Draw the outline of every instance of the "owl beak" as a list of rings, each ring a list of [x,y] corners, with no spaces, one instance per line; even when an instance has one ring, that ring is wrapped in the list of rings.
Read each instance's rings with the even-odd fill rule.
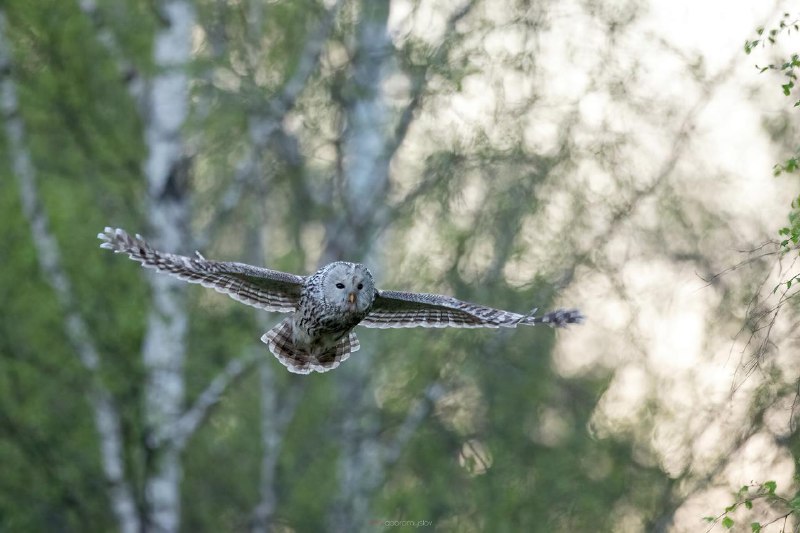
[[[348,302],[352,305],[355,301],[356,296],[355,293],[350,292],[348,296]]]

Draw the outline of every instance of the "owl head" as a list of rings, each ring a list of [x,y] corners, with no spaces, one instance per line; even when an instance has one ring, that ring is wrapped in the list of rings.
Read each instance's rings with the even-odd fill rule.
[[[322,284],[325,302],[346,313],[365,314],[372,305],[375,295],[374,281],[371,273],[363,264],[344,262],[335,262],[326,266],[322,278]]]

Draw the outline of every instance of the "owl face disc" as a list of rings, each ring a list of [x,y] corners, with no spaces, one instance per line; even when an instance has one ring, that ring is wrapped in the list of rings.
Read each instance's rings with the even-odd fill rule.
[[[362,315],[366,314],[373,302],[375,294],[374,283],[371,273],[364,265],[345,262],[337,262],[324,267],[322,275],[322,290],[325,303],[333,307],[340,313]]]

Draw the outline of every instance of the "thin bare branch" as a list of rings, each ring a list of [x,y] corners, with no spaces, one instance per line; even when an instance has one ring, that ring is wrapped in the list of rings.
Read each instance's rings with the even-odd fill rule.
[[[250,121],[250,138],[259,149],[265,147],[269,139],[280,124],[285,116],[293,107],[299,95],[306,86],[309,79],[319,64],[319,59],[325,43],[333,30],[336,17],[343,3],[343,0],[337,0],[334,5],[325,12],[317,28],[309,33],[309,37],[299,57],[295,71],[286,81],[281,89],[266,105],[266,111],[264,119]]]
[[[426,388],[422,397],[417,400],[408,411],[393,440],[385,445],[383,454],[384,462],[383,466],[384,470],[389,466],[395,463],[417,429],[433,409],[435,403],[444,393],[444,388],[438,380],[429,384]]]
[[[262,458],[259,488],[260,495],[258,503],[252,513],[251,533],[265,533],[270,530],[271,523],[277,507],[278,500],[276,488],[276,470],[281,450],[286,434],[286,429],[303,397],[308,381],[303,379],[292,379],[288,389],[282,391],[277,389],[274,377],[275,367],[272,361],[264,360],[260,365]]]
[[[234,383],[248,371],[259,357],[263,357],[263,352],[259,351],[256,346],[249,346],[243,355],[229,361],[223,370],[214,377],[204,391],[199,394],[190,408],[186,410],[172,427],[166,428],[167,434],[160,438],[165,439],[170,438],[179,450],[184,449],[189,439],[208,417],[212,408],[217,404],[228,389]]]
[[[764,252],[743,260],[736,264],[727,268],[708,278],[704,278],[698,275],[698,277],[706,283],[702,288],[712,285],[717,280],[721,277],[743,267],[753,263],[763,258],[773,256],[781,252],[779,250],[772,250],[774,251]],[[766,244],[759,248],[766,246]]]
[[[433,55],[425,65],[411,75],[411,97],[402,112],[396,126],[393,138],[388,141],[386,149],[389,159],[395,153],[404,140],[417,110],[421,106],[428,83],[428,72],[431,66],[441,64],[446,58],[448,53],[457,41],[457,35],[455,28],[459,21],[469,14],[473,8],[477,4],[477,0],[469,0],[454,11],[448,19],[444,33],[445,41],[438,47]]]
[[[248,133],[250,145],[236,166],[234,177],[220,196],[221,200],[209,222],[199,233],[197,241],[200,247],[207,246],[216,230],[238,207],[250,188],[257,183],[263,184],[264,180],[260,159],[275,135],[282,131],[282,124],[286,115],[294,106],[297,99],[318,66],[321,53],[328,38],[333,30],[336,17],[344,1],[338,0],[324,14],[316,29],[311,31],[297,62],[297,67],[278,92],[258,110],[248,116]]]

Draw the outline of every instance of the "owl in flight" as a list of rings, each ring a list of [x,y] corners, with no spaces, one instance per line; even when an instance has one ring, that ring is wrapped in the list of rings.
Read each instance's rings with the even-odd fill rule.
[[[365,265],[340,261],[327,264],[311,276],[301,276],[235,262],[207,261],[198,251],[195,258],[157,251],[139,235],[132,237],[124,230],[107,227],[98,236],[103,242],[100,246],[118,253],[126,253],[145,267],[175,276],[185,281],[212,288],[246,304],[269,311],[292,314],[260,337],[277,359],[293,373],[325,372],[335,368],[361,347],[353,328],[358,325],[374,328],[434,327],[492,328],[542,324],[558,327],[581,322],[585,319],[578,309],[559,310],[535,317],[536,309],[524,315],[466,302],[444,295],[381,290],[375,288],[372,275]]]

